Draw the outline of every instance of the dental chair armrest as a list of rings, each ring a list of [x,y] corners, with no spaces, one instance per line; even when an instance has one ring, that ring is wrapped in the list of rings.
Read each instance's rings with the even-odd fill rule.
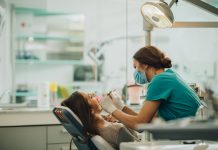
[[[115,150],[111,145],[100,136],[98,135],[96,135],[92,137],[91,140],[95,145],[98,149],[99,150]]]

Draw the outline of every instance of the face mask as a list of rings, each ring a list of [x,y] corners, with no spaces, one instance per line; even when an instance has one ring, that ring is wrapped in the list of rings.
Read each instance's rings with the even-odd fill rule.
[[[136,83],[141,84],[146,84],[148,82],[146,77],[145,73],[141,72],[137,70],[135,70],[134,74],[134,78],[136,82]]]

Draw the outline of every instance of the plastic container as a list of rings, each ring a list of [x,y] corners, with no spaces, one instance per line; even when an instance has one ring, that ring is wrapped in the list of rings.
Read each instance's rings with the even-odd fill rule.
[[[132,86],[128,86],[128,96],[130,105],[139,105],[140,103],[140,98],[141,100],[140,96],[141,96],[143,92],[141,91],[143,91],[143,87],[139,85],[130,85]]]
[[[42,82],[44,83],[40,83],[38,87],[38,96],[37,105],[38,107],[49,108],[50,106],[50,86],[49,82]]]
[[[51,82],[49,86],[50,94],[50,106],[54,106],[58,104],[57,99],[57,94],[58,86],[56,82]]]

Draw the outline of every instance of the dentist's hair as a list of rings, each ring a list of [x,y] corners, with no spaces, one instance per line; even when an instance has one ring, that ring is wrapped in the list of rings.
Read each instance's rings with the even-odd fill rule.
[[[157,48],[153,46],[145,46],[147,47],[143,47],[136,52],[133,57],[136,60],[142,64],[145,64],[149,66],[153,67],[157,69],[164,68],[170,68],[172,67],[171,60],[170,58],[166,57],[164,53],[160,50]]]
[[[99,135],[98,126],[97,128],[97,123],[96,119],[95,114],[92,113],[92,109],[88,101],[87,97],[84,97],[80,92],[76,91],[77,92],[72,93],[72,95],[66,99],[61,103],[61,105],[69,108],[78,116],[82,123],[84,127],[84,134],[88,135],[86,136],[88,137],[94,135]]]

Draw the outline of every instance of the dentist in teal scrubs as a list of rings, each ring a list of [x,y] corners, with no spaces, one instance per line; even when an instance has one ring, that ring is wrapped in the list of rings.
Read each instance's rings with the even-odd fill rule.
[[[113,92],[109,95],[104,97],[104,98],[100,104],[105,111],[113,115],[117,119],[128,127],[133,128],[140,123],[149,123],[153,118],[156,114],[163,119],[167,121],[187,117],[195,116],[198,109],[200,105],[200,100],[194,90],[174,71],[170,69],[172,66],[170,58],[166,57],[164,53],[156,47],[152,46],[147,46],[140,49],[134,54],[133,59],[133,65],[135,69],[134,76],[135,80],[138,84],[142,84],[149,83],[147,91],[147,95],[143,105],[141,109],[138,113],[134,111],[130,108],[124,105],[123,101],[121,99],[117,94]]]

